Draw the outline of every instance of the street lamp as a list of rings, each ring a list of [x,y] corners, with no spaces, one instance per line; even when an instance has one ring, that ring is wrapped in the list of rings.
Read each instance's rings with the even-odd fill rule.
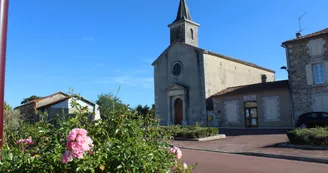
[[[279,69],[286,70],[288,75],[288,79],[289,85],[288,85],[290,97],[291,97],[291,101],[292,117],[292,121],[293,127],[295,127],[295,123],[294,110],[294,105],[293,100],[292,89],[291,85],[290,72],[286,66],[283,66]]]
[[[286,70],[288,73],[289,71],[286,66],[283,66],[279,69]],[[289,77],[289,76],[288,75],[288,77]]]

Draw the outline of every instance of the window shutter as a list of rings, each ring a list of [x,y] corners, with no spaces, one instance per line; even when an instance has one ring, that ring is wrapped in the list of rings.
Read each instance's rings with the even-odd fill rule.
[[[325,82],[328,83],[328,62],[326,62],[324,63],[325,71]]]
[[[309,85],[313,85],[313,79],[312,66],[313,65],[309,64],[307,65],[306,66],[306,72],[307,84]]]

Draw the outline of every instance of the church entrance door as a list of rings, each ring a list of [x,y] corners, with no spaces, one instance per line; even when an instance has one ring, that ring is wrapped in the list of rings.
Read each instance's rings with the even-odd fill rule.
[[[174,106],[175,104],[175,125],[182,125],[183,117],[183,104],[182,99],[178,98],[175,101]]]

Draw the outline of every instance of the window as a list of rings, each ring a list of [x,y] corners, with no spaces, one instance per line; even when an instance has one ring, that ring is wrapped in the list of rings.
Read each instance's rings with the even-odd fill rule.
[[[307,46],[308,46],[309,50],[310,56],[314,57],[312,58],[321,57],[324,53],[324,40],[321,38],[318,39],[310,40]]]
[[[317,114],[314,112],[309,114],[308,115],[309,118],[315,118],[313,119],[317,118]]]
[[[321,113],[322,117],[324,118],[328,118],[328,113]]]
[[[275,121],[279,120],[279,110],[278,97],[268,97],[264,98],[264,116],[266,121]]]
[[[194,40],[194,34],[193,29],[190,29],[190,32],[192,40]]]
[[[182,70],[182,64],[179,62],[175,62],[173,65],[172,70],[172,74],[175,76],[179,76]]]
[[[230,102],[225,102],[225,111],[228,121],[229,122],[230,122],[234,123],[239,122],[238,113],[238,102],[236,101],[228,101]]]
[[[325,83],[325,68],[323,63],[319,63],[321,64],[314,64],[313,67],[314,80],[315,84],[321,84]]]

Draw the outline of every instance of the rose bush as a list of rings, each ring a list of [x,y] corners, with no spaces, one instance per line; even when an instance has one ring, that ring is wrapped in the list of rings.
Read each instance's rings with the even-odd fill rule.
[[[63,172],[148,172],[191,172],[195,165],[189,166],[181,160],[182,154],[181,150],[175,147],[171,148],[168,143],[171,138],[171,134],[161,130],[157,120],[140,118],[135,112],[130,109],[123,112],[114,112],[107,116],[106,120],[90,121],[85,113],[85,108],[77,104],[76,100],[73,100],[72,105],[77,111],[74,117],[66,115],[54,117],[55,118],[47,120],[46,115],[41,117],[40,121],[34,124],[30,124],[21,122],[18,128],[5,130],[5,142],[1,150],[0,172],[28,172],[49,173],[54,172],[58,173]]]

